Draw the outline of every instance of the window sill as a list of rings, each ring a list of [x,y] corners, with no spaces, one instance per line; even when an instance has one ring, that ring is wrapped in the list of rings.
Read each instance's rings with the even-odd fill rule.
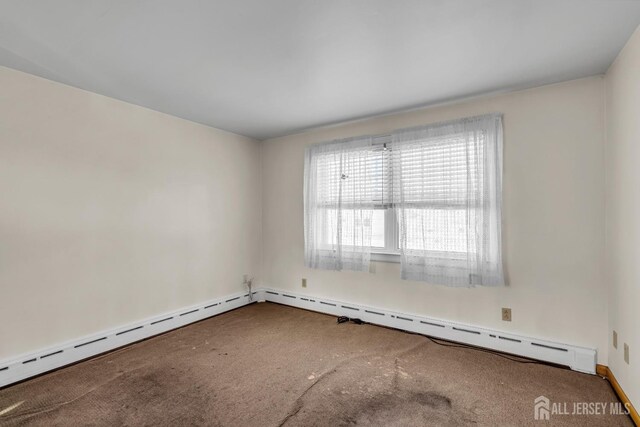
[[[382,262],[396,263],[400,263],[400,256],[399,254],[377,253],[371,253],[371,261]]]

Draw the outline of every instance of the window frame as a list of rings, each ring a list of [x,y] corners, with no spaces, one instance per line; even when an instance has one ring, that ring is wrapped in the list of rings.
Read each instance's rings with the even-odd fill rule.
[[[375,208],[385,211],[384,218],[384,229],[385,247],[371,247],[371,259],[374,261],[400,263],[399,233],[399,224],[397,220],[395,209],[390,199],[387,203],[380,204]],[[378,150],[391,150],[390,146],[392,141],[392,134],[380,134],[372,137],[373,141],[372,146]],[[388,181],[389,185],[393,185],[392,171]],[[389,189],[390,194],[393,192]]]

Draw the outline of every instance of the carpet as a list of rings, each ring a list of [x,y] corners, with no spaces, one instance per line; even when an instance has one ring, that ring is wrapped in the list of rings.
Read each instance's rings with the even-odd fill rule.
[[[588,411],[588,404],[618,404],[617,398],[607,381],[602,378],[512,357],[436,343],[422,336],[368,324],[336,323],[335,317],[270,303],[261,303],[240,308],[0,390],[0,425],[16,426],[23,425],[169,426],[192,425],[223,426],[329,426],[374,425],[386,426],[539,425],[546,424],[534,419],[534,399],[542,395],[567,413],[551,413],[550,424],[562,426],[632,426],[629,416],[610,414],[608,406],[603,414],[573,415],[574,409]]]

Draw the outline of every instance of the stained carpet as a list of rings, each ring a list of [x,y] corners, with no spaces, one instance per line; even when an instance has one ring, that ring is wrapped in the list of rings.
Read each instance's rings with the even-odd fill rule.
[[[0,425],[19,425],[175,426],[182,425],[233,426],[324,426],[375,425],[385,426],[534,425],[545,424],[534,419],[534,398],[543,395],[570,412],[584,402],[617,403],[617,399],[607,381],[597,377],[545,365],[515,362],[490,353],[435,344],[424,337],[372,325],[337,324],[334,317],[269,303],[261,303],[238,309],[19,384],[0,390]],[[630,417],[606,414],[600,415],[551,414],[550,425],[601,426],[631,426]]]

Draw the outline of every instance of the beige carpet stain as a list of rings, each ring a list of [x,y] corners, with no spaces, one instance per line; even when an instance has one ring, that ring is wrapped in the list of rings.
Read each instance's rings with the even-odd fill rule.
[[[18,407],[24,403],[24,401],[20,401],[4,409],[0,410],[0,416],[7,414]]]
[[[533,417],[533,400],[542,394],[555,402],[618,402],[608,383],[601,378],[544,365],[518,363],[490,353],[438,345],[421,336],[371,325],[337,324],[334,317],[269,303],[262,303],[241,308],[22,383],[0,390],[0,425],[94,425],[98,426],[131,425],[177,426],[182,425],[230,426],[330,426],[375,425],[385,426],[540,425]],[[627,416],[552,416],[550,425],[597,426],[632,426]]]

